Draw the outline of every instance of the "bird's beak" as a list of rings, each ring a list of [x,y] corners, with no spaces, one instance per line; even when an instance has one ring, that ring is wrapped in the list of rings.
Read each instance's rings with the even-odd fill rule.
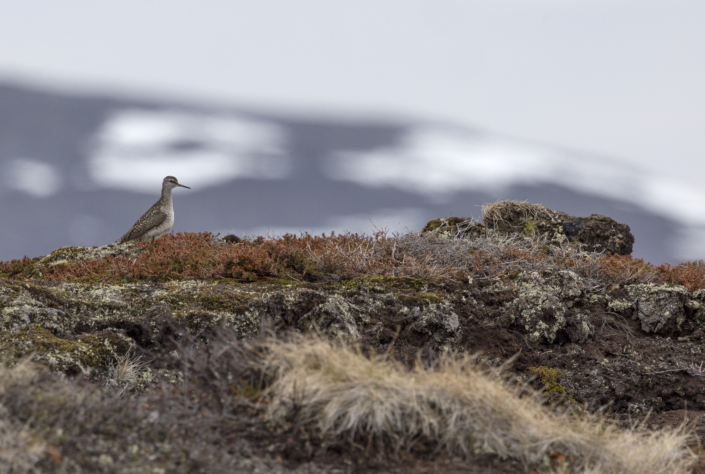
[[[189,187],[184,185],[178,184],[177,185],[177,186],[186,188],[188,189],[192,189]]]

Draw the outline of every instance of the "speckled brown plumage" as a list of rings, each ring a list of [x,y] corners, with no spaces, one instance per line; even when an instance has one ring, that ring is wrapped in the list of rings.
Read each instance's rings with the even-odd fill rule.
[[[154,241],[171,230],[174,222],[173,200],[171,192],[174,187],[184,187],[190,189],[189,187],[179,184],[177,179],[172,176],[166,176],[163,181],[161,197],[150,209],[141,216],[128,232],[119,239],[117,243],[123,243],[134,240],[139,241],[150,240],[152,252]]]

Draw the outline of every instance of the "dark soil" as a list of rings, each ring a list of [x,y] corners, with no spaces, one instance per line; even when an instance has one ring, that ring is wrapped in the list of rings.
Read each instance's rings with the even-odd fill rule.
[[[268,325],[279,333],[305,330],[304,322],[314,309],[323,305],[330,294],[341,294],[349,304],[364,308],[369,321],[358,325],[361,346],[379,353],[388,351],[411,366],[418,357],[431,365],[439,352],[447,348],[468,353],[480,353],[482,363],[493,366],[504,365],[511,376],[533,381],[535,387],[541,389],[543,384],[534,377],[531,368],[543,367],[561,370],[560,385],[569,396],[558,402],[584,406],[590,411],[606,406],[611,417],[625,428],[641,422],[646,430],[677,426],[684,421],[694,428],[696,436],[692,444],[697,451],[705,433],[705,374],[698,372],[703,359],[701,348],[705,334],[694,321],[684,325],[681,332],[669,336],[643,332],[640,321],[610,311],[604,298],[591,303],[583,297],[566,314],[567,319],[579,311],[592,328],[592,334],[581,342],[566,329],[561,329],[553,342],[533,342],[524,329],[513,322],[511,304],[518,296],[511,286],[499,291],[483,292],[479,286],[456,283],[441,285],[425,284],[419,289],[414,281],[383,279],[306,284],[299,287],[297,300],[286,302],[278,283],[259,286],[256,292],[268,295]],[[232,415],[238,419],[229,425],[227,437],[208,449],[226,449],[228,455],[243,460],[238,465],[242,472],[256,472],[247,462],[262,462],[270,466],[259,472],[284,472],[282,468],[299,472],[382,473],[512,473],[533,472],[517,461],[482,455],[463,461],[421,440],[409,452],[391,453],[378,446],[367,446],[364,441],[344,442],[312,438],[309,431],[296,426],[268,426],[256,411],[245,409]],[[218,331],[218,326],[190,326],[192,320],[206,321],[208,314],[205,310],[194,311],[185,319],[187,326],[166,325],[161,329],[148,325],[153,318],[168,319],[173,311],[167,304],[179,304],[163,299],[159,315],[148,309],[143,320],[106,319],[92,327],[77,324],[75,337],[107,330],[121,335],[155,356],[168,354],[180,345],[175,342],[190,332],[198,341],[205,341]],[[427,319],[422,327],[410,307],[430,313],[441,304],[458,317],[459,330],[451,334],[442,320]],[[70,314],[71,308],[65,302],[52,300],[52,307]],[[208,472],[208,461],[203,461],[192,472]],[[52,463],[45,460],[46,472],[54,472]],[[87,305],[76,316],[90,311]],[[215,298],[206,304],[223,303]],[[334,311],[321,315],[331,319]],[[560,462],[559,452],[551,461]],[[258,337],[248,329],[248,337]],[[547,403],[557,399],[547,396]],[[694,472],[705,472],[704,466]]]
[[[515,357],[508,367],[510,373],[529,379],[534,378],[529,368],[542,366],[561,370],[560,383],[570,394],[576,403],[593,410],[606,406],[609,416],[625,428],[640,424],[646,429],[674,428],[684,423],[693,429],[696,436],[692,443],[695,450],[699,450],[705,435],[705,378],[682,367],[699,367],[703,360],[700,349],[703,339],[702,329],[672,337],[643,333],[639,322],[609,311],[604,302],[580,308],[595,330],[595,334],[583,343],[572,342],[569,333],[560,333],[553,344],[532,343],[521,331],[507,323],[507,304],[516,297],[511,291],[494,293],[472,305],[461,301],[462,287],[447,287],[435,290],[445,292],[460,320],[463,336],[456,348],[469,353],[480,353],[485,363],[498,366]],[[263,451],[278,452],[284,464],[292,468],[303,463],[314,463],[337,468],[344,472],[376,472],[385,471],[410,473],[443,472],[473,472],[494,473],[527,472],[520,464],[490,456],[480,456],[470,462],[455,461],[446,453],[421,446],[411,452],[382,457],[370,453],[362,447],[329,446],[323,449],[319,443],[306,440],[292,428],[274,438],[269,447],[262,446]],[[399,314],[399,307],[391,301],[372,316],[369,327],[375,329],[362,332],[363,344],[381,352],[391,349],[397,358],[411,364],[419,355],[430,362],[436,354],[430,336],[413,330],[409,321]],[[694,471],[705,473],[705,463]],[[534,386],[541,388],[541,382],[534,379]]]

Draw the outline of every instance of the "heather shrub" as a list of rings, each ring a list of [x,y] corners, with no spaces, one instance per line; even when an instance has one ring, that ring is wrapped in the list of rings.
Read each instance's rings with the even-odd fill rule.
[[[370,235],[347,233],[316,236],[287,234],[278,238],[266,239],[262,237],[231,243],[218,239],[210,232],[169,234],[156,241],[154,255],[145,251],[133,258],[123,255],[39,265],[37,258],[0,262],[0,277],[27,280],[109,283],[147,281],[160,282],[197,279],[225,279],[245,283],[272,280],[307,281],[336,280],[368,275],[403,276],[419,278],[432,282],[490,282],[514,277],[520,273],[570,270],[584,278],[593,288],[604,289],[617,285],[652,282],[686,286],[691,292],[705,287],[705,264],[701,261],[656,267],[633,256],[587,252],[574,245],[549,245],[543,236],[503,235],[489,231],[471,239],[465,238],[459,230],[456,236],[431,232],[417,233],[390,233],[383,230]],[[148,248],[147,243],[132,244]]]
[[[684,285],[690,292],[705,288],[705,262],[701,260],[694,262],[687,262],[672,266],[668,264],[664,264],[656,267],[656,271],[662,282],[668,284]]]
[[[0,278],[10,278],[19,275],[24,274],[30,270],[32,266],[32,260],[25,256],[23,259],[18,259],[5,262],[0,261]]]
[[[658,275],[654,266],[648,263],[645,263],[643,259],[635,259],[630,255],[623,255],[611,254],[598,260],[599,269],[602,274],[602,278],[615,285],[652,282],[658,280]]]

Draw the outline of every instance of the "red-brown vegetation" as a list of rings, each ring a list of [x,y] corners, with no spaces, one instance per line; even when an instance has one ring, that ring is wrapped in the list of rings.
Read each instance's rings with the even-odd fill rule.
[[[598,264],[604,278],[614,284],[624,284],[643,283],[655,281],[658,279],[655,267],[642,259],[634,258],[630,255],[625,255],[611,254],[598,260]]]
[[[443,237],[430,233],[389,234],[383,230],[370,235],[351,234],[312,236],[308,234],[297,236],[288,234],[276,239],[255,238],[235,244],[223,242],[210,233],[180,233],[167,235],[155,242],[155,254],[144,252],[135,258],[117,256],[37,267],[38,260],[27,258],[0,263],[0,276],[21,279],[102,283],[204,279],[230,279],[243,282],[279,279],[305,281],[348,278],[367,275],[409,276],[435,281],[461,280],[492,281],[515,276],[519,272],[564,269],[573,271],[600,287],[649,282],[683,285],[691,292],[705,287],[705,265],[702,261],[656,266],[629,255],[622,256],[585,252],[573,247],[550,247],[540,238],[488,236],[470,240],[456,237]]]
[[[682,285],[686,287],[690,292],[705,288],[705,262],[701,260],[694,262],[686,262],[673,266],[666,264],[661,265],[655,269],[662,282],[667,284]]]

